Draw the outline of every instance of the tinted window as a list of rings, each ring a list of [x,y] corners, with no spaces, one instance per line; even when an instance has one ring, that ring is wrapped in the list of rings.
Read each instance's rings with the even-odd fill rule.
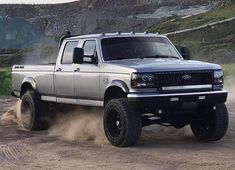
[[[101,40],[102,51],[104,60],[108,61],[109,60],[120,60],[124,59],[143,58],[161,58],[169,57],[180,58],[180,57],[177,52],[171,44],[166,38],[158,37],[117,37],[113,38],[106,38]]]
[[[62,58],[62,64],[72,64],[73,60],[73,52],[75,47],[77,47],[78,43],[78,41],[74,41],[72,42],[68,42],[66,43]]]
[[[93,56],[95,51],[96,46],[96,42],[94,41],[86,41],[84,44],[83,48],[84,50],[84,56]]]

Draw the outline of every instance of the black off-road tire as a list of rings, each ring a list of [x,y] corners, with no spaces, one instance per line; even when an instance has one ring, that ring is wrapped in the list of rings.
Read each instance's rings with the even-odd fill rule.
[[[21,120],[22,126],[26,129],[31,131],[38,130],[44,130],[48,129],[50,124],[50,120],[48,116],[46,115],[47,109],[46,104],[38,98],[34,91],[27,91],[21,98]],[[24,120],[28,115],[28,121]]]
[[[109,101],[106,106],[104,112],[103,122],[104,128],[105,133],[108,140],[112,145],[120,147],[126,147],[135,145],[138,142],[141,135],[142,127],[141,116],[135,108],[131,102],[126,99],[114,99],[110,101]]]
[[[200,140],[205,142],[216,141],[222,139],[226,133],[228,128],[229,120],[228,112],[225,104],[216,104],[216,110],[213,110],[213,107],[210,107],[204,110],[200,115],[202,119],[203,120],[197,121],[196,121],[190,124],[191,126],[192,131],[195,137]]]

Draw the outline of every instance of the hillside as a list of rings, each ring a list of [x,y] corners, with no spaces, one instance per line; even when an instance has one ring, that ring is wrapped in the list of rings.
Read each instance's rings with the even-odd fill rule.
[[[193,60],[194,59],[202,60],[221,64],[234,63],[235,63],[235,29],[234,31],[235,25],[235,20],[228,22],[211,27],[209,27],[185,33],[173,35],[170,35],[169,38],[177,45],[185,46],[189,47],[189,48],[191,52]]]
[[[235,2],[230,0],[230,3],[217,9],[212,10],[206,13],[191,17],[187,18],[179,18],[165,21],[151,28],[150,31],[155,32],[166,33],[168,32],[197,27],[199,26],[208,24],[208,26],[204,28],[187,32],[169,35],[169,38],[177,45],[185,46],[189,47],[193,58],[196,59],[201,60],[218,63],[222,63],[226,64],[235,62],[235,20],[211,26],[209,24],[216,21],[220,21],[231,17],[235,17]]]
[[[20,18],[1,17],[3,18],[0,18],[0,35],[1,39],[0,44],[0,49],[18,49],[32,46],[36,43],[49,42],[51,41],[46,37],[44,33],[35,26],[31,24],[25,20],[21,18]]]
[[[117,1],[111,0],[81,0],[75,2],[63,4],[45,5],[0,5],[0,16],[21,17],[40,28],[45,34],[49,36],[55,37],[61,36],[64,32],[68,30],[76,34],[98,33],[103,32],[112,32],[121,31],[125,32],[136,31],[144,31],[152,26],[157,23],[161,21],[161,18],[138,18],[137,16],[140,14],[150,14],[160,7],[165,6],[181,6],[186,7],[194,5],[203,5],[208,4],[216,1],[206,0],[201,0],[197,1],[189,0],[185,1],[175,0],[168,0],[164,1],[160,0],[121,0]]]
[[[0,53],[5,53],[0,55],[0,65],[6,66],[21,62],[40,63],[45,61],[42,57],[47,58],[49,62],[53,62],[56,55],[56,44],[53,40],[58,40],[67,30],[75,34],[82,34],[106,32],[118,32],[116,31],[128,32],[132,31],[141,32],[148,30],[155,32],[168,32],[195,26],[229,17],[234,15],[234,5],[227,6],[234,0],[218,0],[214,1],[210,0],[201,0],[197,1],[189,0],[184,1],[176,0],[122,0],[118,1],[110,0],[81,0],[70,3],[49,5],[0,5]],[[180,38],[182,35],[173,38],[175,43],[184,44],[189,42],[184,41]],[[163,16],[158,16],[159,10]],[[15,51],[16,48],[20,50]]]
[[[15,64],[30,62],[33,63],[41,63],[44,61],[54,62],[52,61],[54,60],[46,59],[52,56],[56,56],[55,51],[57,47],[57,43],[52,39],[47,37],[43,31],[42,31],[36,26],[32,24],[26,20],[21,18],[1,17],[0,20],[0,66],[7,66]],[[40,58],[40,57],[45,57],[42,61]]]
[[[166,33],[195,27],[205,24],[208,24],[217,21],[223,20],[235,16],[235,2],[231,1],[230,3],[224,6],[221,6],[218,8],[213,9],[205,13],[189,17],[185,18],[177,17],[179,18],[173,18],[169,19],[169,18],[165,20],[160,23],[156,24],[157,25],[150,28],[152,29],[148,30],[152,32]]]

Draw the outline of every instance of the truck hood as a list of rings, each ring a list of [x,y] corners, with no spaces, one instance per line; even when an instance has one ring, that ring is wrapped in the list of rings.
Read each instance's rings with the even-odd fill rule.
[[[171,59],[170,59],[133,59],[129,60],[122,60],[118,61],[118,60],[108,62],[114,66],[118,66],[128,68],[137,72],[149,72],[168,71],[178,71],[197,70],[210,70],[221,69],[221,66],[215,64],[204,62],[192,60]],[[121,71],[120,69],[119,72]]]

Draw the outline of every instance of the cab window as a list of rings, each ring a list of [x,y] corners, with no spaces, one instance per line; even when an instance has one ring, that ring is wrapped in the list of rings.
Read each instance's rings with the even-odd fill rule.
[[[78,43],[78,41],[70,41],[72,42],[67,42],[65,46],[64,51],[62,57],[62,62],[60,63],[65,64],[72,64],[73,62],[73,52],[75,47],[77,47]]]
[[[96,42],[94,41],[88,40],[90,41],[85,41],[83,48],[84,50],[84,57],[89,57],[94,56],[95,51],[96,47]]]
[[[96,59],[97,59],[96,45],[96,41],[92,40],[88,40],[87,42],[86,40],[83,46],[84,52],[84,63],[87,63],[94,64]]]

